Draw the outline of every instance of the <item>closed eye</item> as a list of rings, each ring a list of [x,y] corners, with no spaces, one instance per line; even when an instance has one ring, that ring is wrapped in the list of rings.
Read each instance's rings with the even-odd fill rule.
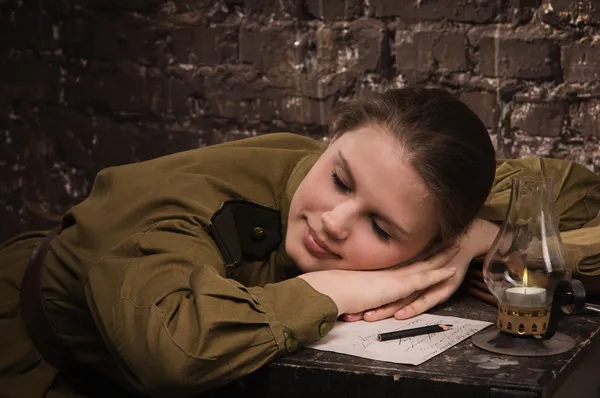
[[[335,171],[333,172],[332,173],[332,179],[334,184],[339,191],[346,194],[351,193],[351,189],[341,180]]]
[[[373,216],[369,217],[371,225],[371,226],[373,230],[377,235],[379,238],[385,241],[387,241],[392,238],[391,237],[387,232],[380,227]]]

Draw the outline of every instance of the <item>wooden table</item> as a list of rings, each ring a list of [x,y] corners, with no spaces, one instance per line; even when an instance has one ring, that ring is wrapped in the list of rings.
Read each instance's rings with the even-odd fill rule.
[[[240,382],[244,395],[255,397],[348,397],[414,397],[418,398],[435,397],[483,397],[504,398],[513,397],[528,398],[539,397],[550,398],[581,363],[582,359],[600,344],[600,316],[588,314],[564,318],[558,330],[575,338],[577,343],[573,350],[556,356],[539,358],[509,357],[486,352],[472,345],[470,338],[419,366],[401,365],[309,349],[303,349],[294,354],[278,360]],[[495,320],[495,308],[474,298],[463,296],[449,302],[446,306],[435,311],[436,314],[491,321]],[[482,353],[494,358],[501,358],[519,361],[518,365],[503,366],[496,370],[484,370],[471,360]],[[596,376],[588,381],[600,385],[600,358],[591,358],[597,367]],[[575,398],[589,398],[574,394]]]

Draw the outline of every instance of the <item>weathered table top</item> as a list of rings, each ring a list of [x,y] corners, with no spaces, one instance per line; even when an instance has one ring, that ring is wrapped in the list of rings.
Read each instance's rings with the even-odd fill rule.
[[[246,392],[258,397],[410,397],[429,397],[458,396],[462,398],[473,397],[550,397],[576,367],[578,362],[589,349],[590,343],[600,344],[600,316],[585,314],[563,318],[559,331],[576,338],[577,345],[573,350],[556,356],[536,358],[504,356],[486,352],[474,346],[469,338],[419,366],[401,365],[311,349],[303,349],[294,354],[275,361],[244,382]],[[471,297],[462,296],[451,301],[433,313],[495,322],[496,308]],[[472,361],[473,356],[484,354],[497,358],[518,361],[518,365],[501,366],[498,370],[485,370]]]

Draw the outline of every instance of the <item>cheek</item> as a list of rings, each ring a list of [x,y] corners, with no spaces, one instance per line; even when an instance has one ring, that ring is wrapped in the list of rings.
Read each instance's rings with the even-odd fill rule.
[[[298,204],[297,208],[300,210],[319,210],[324,211],[334,206],[338,194],[328,176],[327,174],[325,178],[321,177],[319,178],[313,177],[305,181],[305,183],[297,193],[298,197]]]
[[[370,270],[386,268],[396,265],[401,262],[407,256],[403,249],[396,244],[392,243],[388,244],[381,241],[375,236],[373,236],[367,231],[359,234],[354,232],[353,238],[345,242],[346,248],[343,255],[348,263],[348,268],[362,270]]]
[[[344,251],[348,269],[365,270],[371,270],[389,268],[410,260],[420,253],[420,249],[414,245],[393,241],[389,243],[383,242],[368,229],[369,227],[365,226],[360,233],[353,233],[353,239],[346,242],[346,250]]]

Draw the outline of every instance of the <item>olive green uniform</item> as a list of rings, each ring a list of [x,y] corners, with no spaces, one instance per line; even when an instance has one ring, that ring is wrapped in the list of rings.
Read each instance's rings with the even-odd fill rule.
[[[179,153],[140,163],[106,169],[99,173],[89,197],[64,215],[62,225],[66,228],[54,239],[45,260],[42,284],[45,307],[55,333],[82,364],[134,391],[149,395],[194,396],[247,374],[279,356],[326,334],[334,323],[338,310],[332,301],[295,276],[297,271],[280,245],[262,258],[245,259],[228,268],[223,251],[210,229],[211,219],[226,201],[241,199],[279,210],[280,229],[284,232],[292,194],[324,149],[321,143],[295,134],[272,134]],[[0,393],[7,397],[77,396],[64,376],[40,357],[25,331],[19,308],[19,290],[29,255],[44,236],[42,232],[21,235],[0,247]],[[511,176],[541,172],[556,179],[556,201],[562,230],[579,229],[563,236],[573,263],[585,271],[596,270],[600,245],[592,240],[598,236],[594,220],[600,208],[600,178],[581,166],[563,161],[533,159],[502,162],[499,166],[496,184],[481,217],[502,222],[509,197]],[[240,235],[246,231],[252,239],[241,246],[250,251],[274,231],[262,231],[245,218],[234,230]]]

